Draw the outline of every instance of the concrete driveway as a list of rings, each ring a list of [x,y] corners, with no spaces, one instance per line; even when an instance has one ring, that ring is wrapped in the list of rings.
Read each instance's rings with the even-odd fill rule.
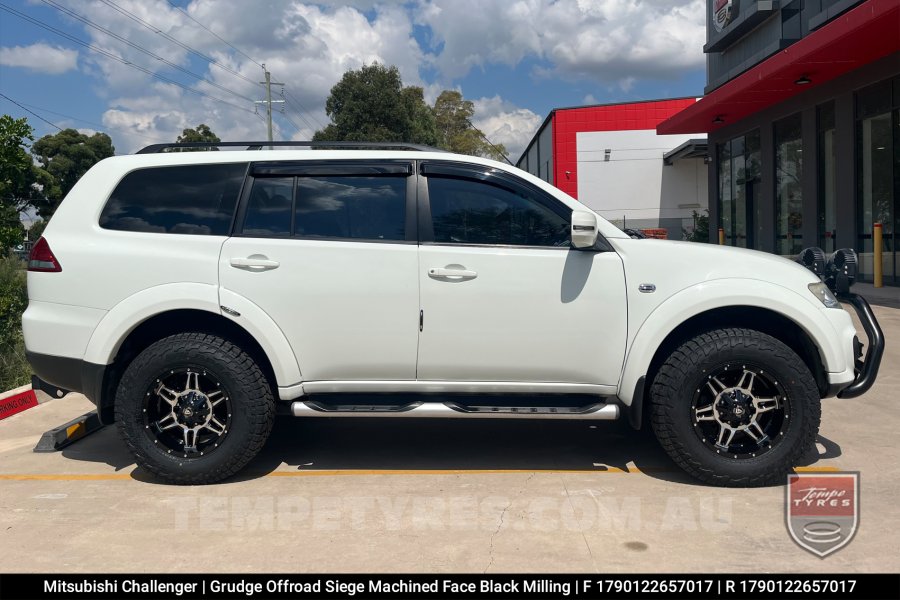
[[[825,400],[819,448],[797,470],[849,470],[861,472],[861,529],[848,546],[823,561],[796,546],[785,530],[784,488],[720,489],[699,485],[676,468],[646,432],[634,433],[624,423],[385,420],[280,418],[265,450],[240,476],[221,484],[202,487],[176,487],[159,484],[135,467],[114,428],[106,428],[59,453],[35,454],[31,451],[43,431],[84,413],[92,407],[81,395],[51,401],[0,422],[0,539],[9,552],[7,569],[16,571],[201,572],[329,571],[338,572],[445,572],[872,571],[900,571],[896,532],[900,529],[900,464],[898,458],[900,359],[900,310],[875,307],[889,341],[877,386],[859,400]]]

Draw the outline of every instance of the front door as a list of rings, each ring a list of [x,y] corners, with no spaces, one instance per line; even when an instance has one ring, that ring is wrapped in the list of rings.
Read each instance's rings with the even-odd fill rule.
[[[415,179],[410,162],[400,163],[275,163],[254,165],[243,196],[235,233],[223,246],[220,261],[220,286],[252,301],[268,314],[283,331],[297,357],[304,381],[388,379],[413,380],[415,376],[419,308],[415,225],[411,216],[415,214]]]
[[[419,207],[420,248],[419,275],[423,323],[419,344],[417,379],[428,380],[581,383],[617,385],[624,358],[626,329],[626,304],[623,264],[617,253],[571,250],[569,233],[571,210],[550,195],[520,179],[490,168],[429,161],[423,165]]]

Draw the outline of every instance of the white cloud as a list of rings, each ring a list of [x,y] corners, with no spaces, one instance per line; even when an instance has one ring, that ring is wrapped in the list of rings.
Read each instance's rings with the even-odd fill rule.
[[[505,145],[509,157],[512,162],[516,161],[542,122],[542,118],[530,110],[518,107],[498,95],[493,97],[484,97],[473,101],[475,109],[473,124],[481,130],[492,143],[501,143]]]
[[[0,47],[0,65],[11,67],[19,67],[38,72],[54,75],[58,75],[77,68],[78,51],[61,47],[55,47],[41,42],[27,46]]]
[[[548,64],[535,70],[537,76],[570,79],[587,77],[598,81],[619,83],[623,89],[629,89],[637,78],[672,78],[703,65],[702,46],[705,40],[705,0],[558,0],[517,0],[510,2],[484,2],[480,0],[423,0],[419,12],[420,23],[431,27],[436,55],[433,60],[445,77],[452,79],[465,75],[471,68],[493,63],[515,65],[530,56],[544,61]]]

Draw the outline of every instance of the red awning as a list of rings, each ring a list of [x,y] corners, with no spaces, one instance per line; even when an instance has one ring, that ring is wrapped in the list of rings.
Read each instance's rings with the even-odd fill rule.
[[[900,51],[900,0],[869,0],[830,22],[718,88],[697,102],[661,123],[657,128],[658,134],[672,134],[710,132],[739,120],[862,66]],[[795,83],[804,77],[811,82],[804,85]],[[719,118],[722,123],[712,123]]]

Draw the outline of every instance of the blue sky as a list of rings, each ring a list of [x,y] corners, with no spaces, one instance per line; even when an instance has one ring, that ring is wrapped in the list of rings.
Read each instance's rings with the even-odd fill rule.
[[[288,102],[275,120],[278,139],[306,139],[327,120],[323,106],[329,90],[344,71],[375,61],[397,65],[406,84],[420,85],[431,102],[442,89],[457,88],[476,105],[475,123],[494,141],[506,144],[514,160],[552,107],[702,94],[705,76],[702,48],[705,36],[703,0],[425,0],[403,3],[366,1],[310,3],[293,0],[73,0],[0,0],[3,5],[72,37],[67,38],[0,9],[0,92],[60,126],[109,132],[120,154],[154,141],[172,141],[181,129],[205,122],[224,139],[259,139],[265,136],[265,123],[254,111],[253,99],[262,98],[260,62],[267,64],[275,81],[284,82]],[[56,129],[1,97],[0,111],[28,118],[39,136]],[[93,45],[87,49],[71,38]]]

